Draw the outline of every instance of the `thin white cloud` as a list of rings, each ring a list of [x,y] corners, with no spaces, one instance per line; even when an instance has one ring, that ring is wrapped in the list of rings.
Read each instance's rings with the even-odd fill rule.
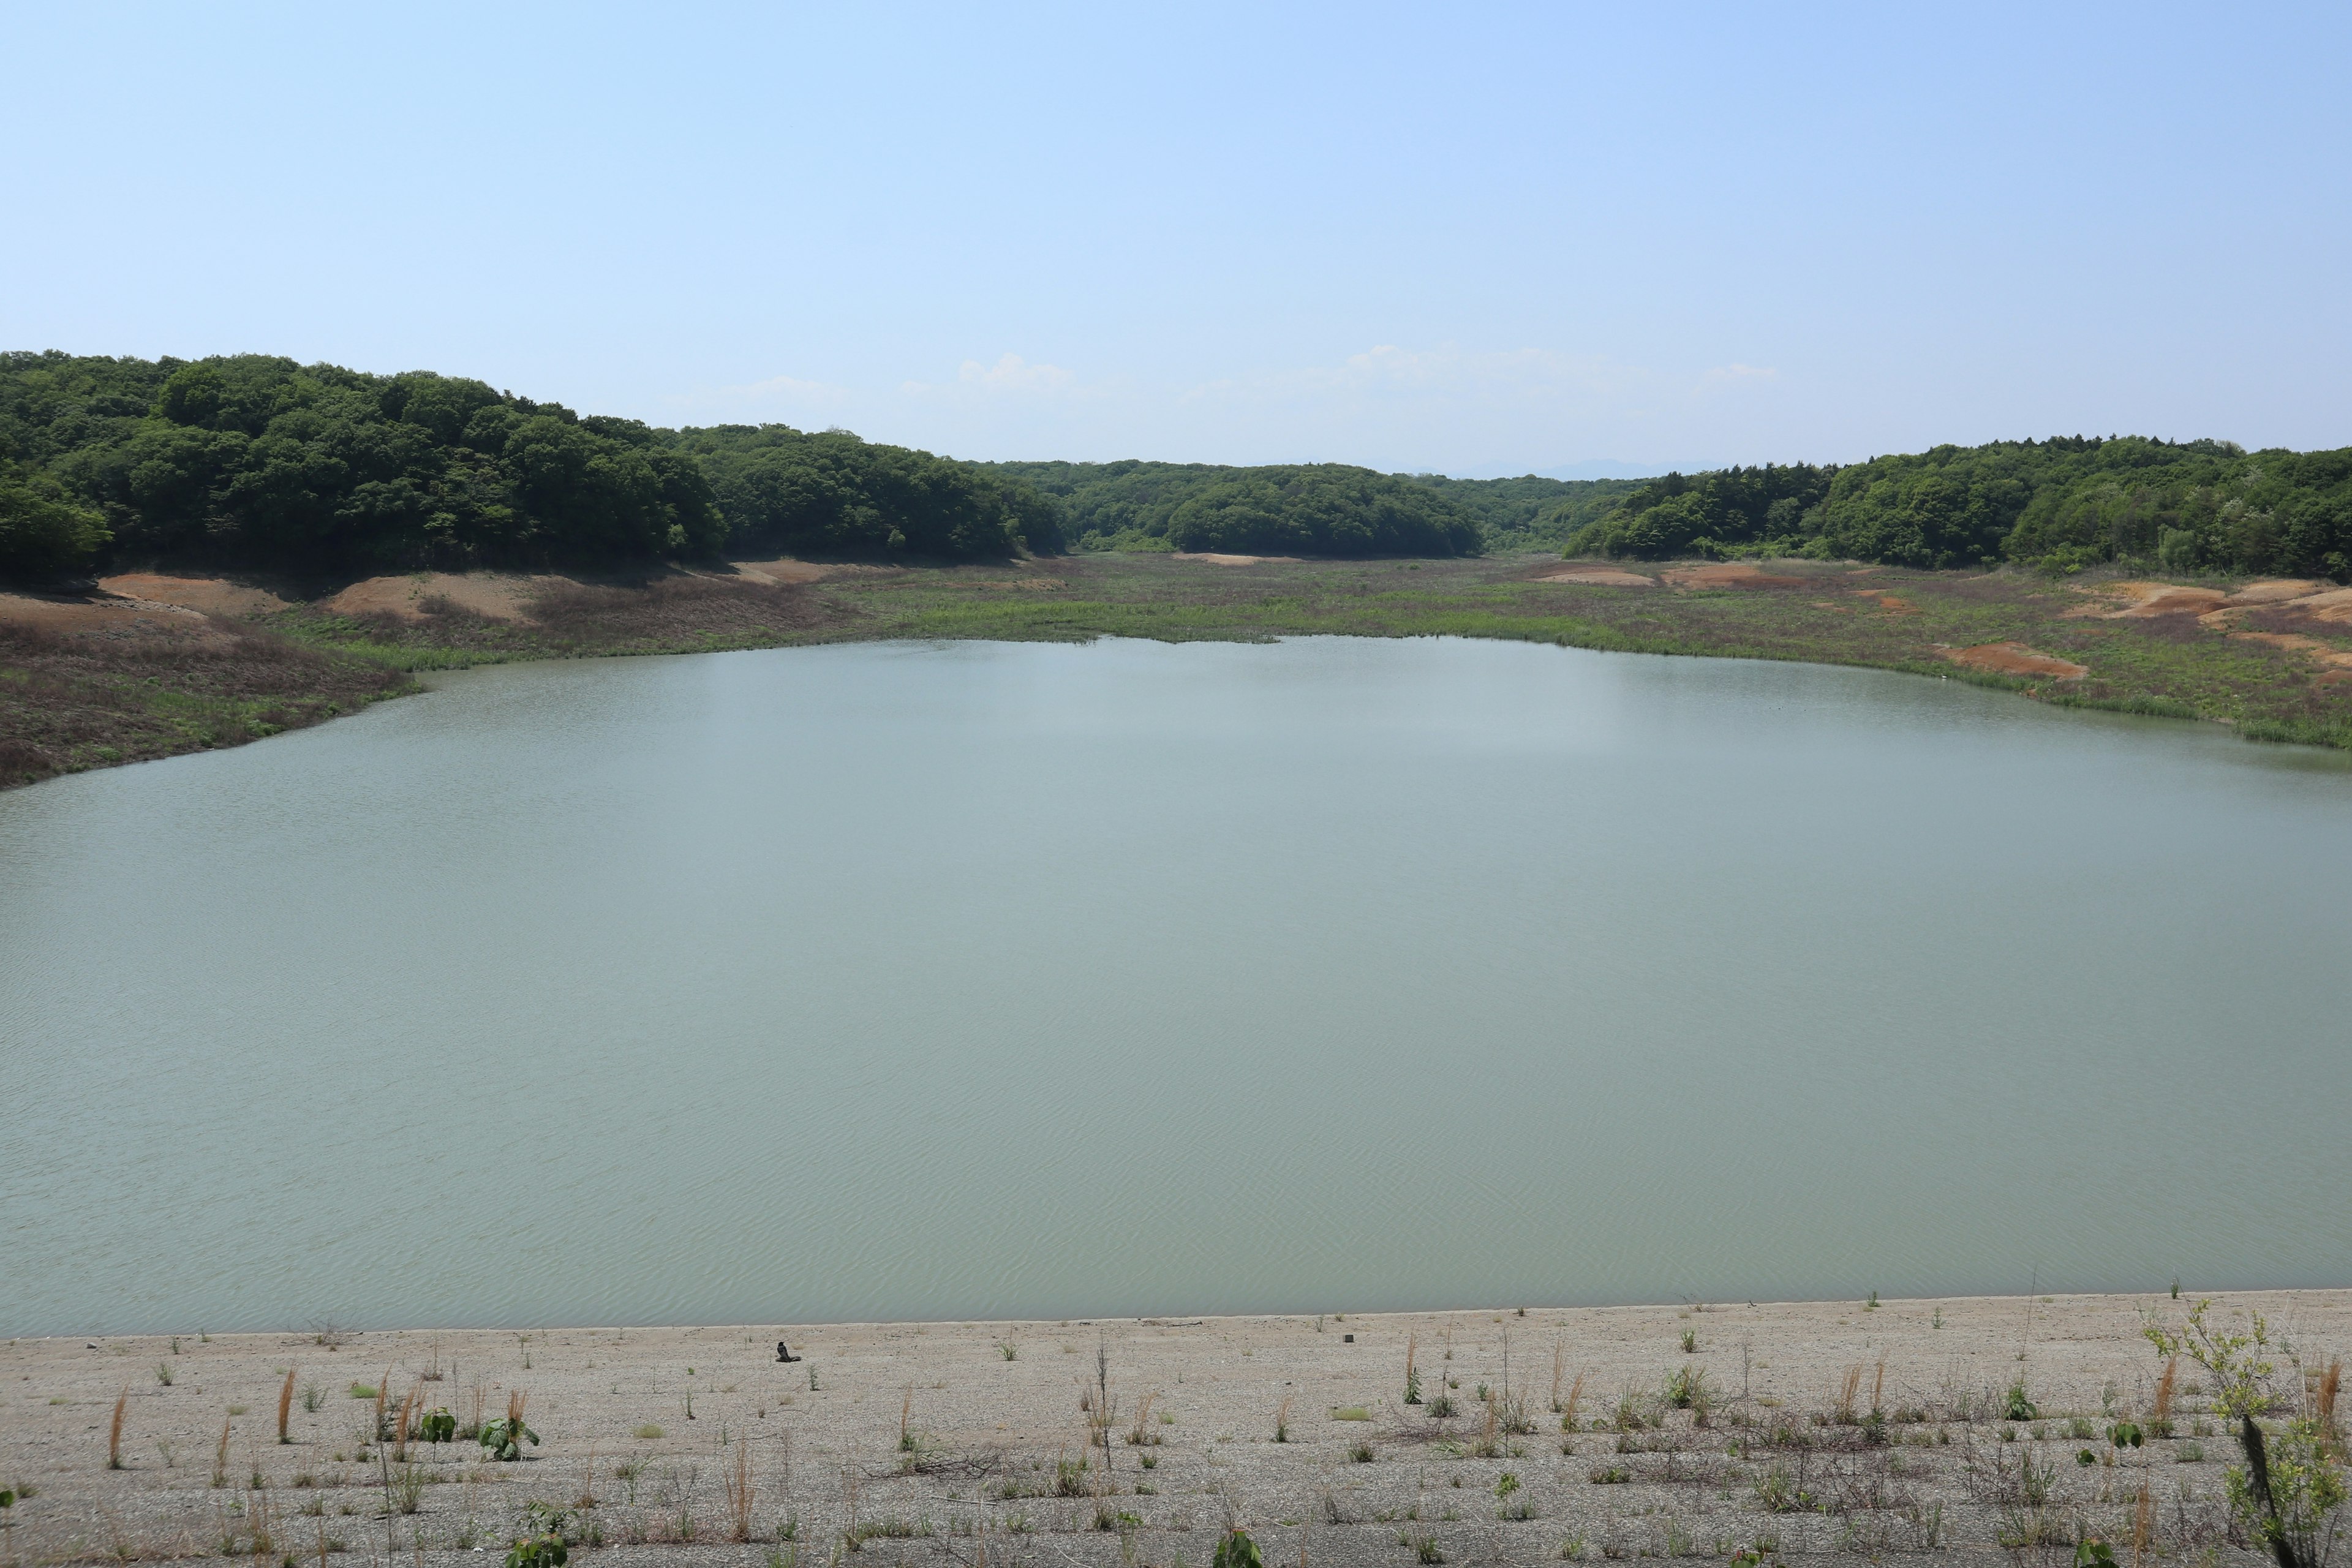
[[[941,384],[910,380],[902,382],[897,391],[903,395],[926,400],[950,400],[962,402],[1003,398],[1093,395],[1099,390],[1081,384],[1074,372],[1063,366],[1028,361],[1019,354],[1008,351],[991,364],[973,360],[963,360],[953,382]]]

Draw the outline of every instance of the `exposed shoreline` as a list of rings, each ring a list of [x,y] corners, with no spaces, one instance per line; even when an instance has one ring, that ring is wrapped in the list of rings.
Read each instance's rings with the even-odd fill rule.
[[[2314,582],[2178,585],[2093,572],[2062,582],[2022,571],[1938,573],[1820,563],[1564,563],[1549,553],[1425,561],[1074,555],[969,567],[841,565],[776,560],[613,582],[494,572],[373,578],[309,600],[290,585],[139,574],[113,579],[114,595],[80,604],[0,594],[0,784],[232,744],[326,719],[414,688],[413,672],[507,660],[709,651],[888,639],[1082,640],[1097,637],[1233,640],[1311,635],[1487,637],[1620,651],[1839,664],[1973,681],[2061,705],[2226,723],[2250,738],[2352,748],[2352,591]]]
[[[1659,1306],[1164,1320],[445,1331],[15,1340],[0,1350],[0,1483],[37,1489],[15,1512],[21,1560],[249,1551],[255,1515],[295,1555],[458,1562],[523,1530],[532,1500],[561,1510],[593,1561],[828,1562],[851,1535],[869,1561],[1203,1563],[1229,1518],[1256,1532],[1269,1561],[1414,1563],[1423,1546],[1454,1563],[1677,1553],[1714,1557],[1760,1542],[1781,1556],[1931,1551],[1990,1561],[2029,1525],[2060,1558],[2085,1531],[2126,1543],[2140,1528],[2167,1556],[2237,1555],[2220,1496],[2226,1443],[2193,1363],[2176,1384],[2169,1435],[2117,1451],[2105,1434],[2116,1418],[2149,1424],[2163,1363],[2139,1331],[2149,1319],[2178,1325],[2195,1294]],[[2352,1343],[2352,1289],[2228,1292],[2213,1313],[2263,1312],[2281,1352],[2273,1384],[2283,1402]],[[475,1444],[412,1445],[404,1467],[369,1439],[376,1407],[353,1384],[470,1422],[527,1392],[526,1420],[544,1439],[518,1464],[486,1463]],[[1107,1384],[1116,1409],[1109,1458],[1061,1483],[1056,1467],[1088,1452],[1081,1398]],[[1509,1396],[1525,1401],[1528,1430],[1489,1429],[1480,1384],[1502,1401],[1507,1339]],[[1706,1419],[1664,1398],[1672,1378],[1705,1368]],[[752,1485],[749,1542],[730,1542],[738,1463]],[[125,1469],[106,1468],[108,1432],[121,1396]],[[1412,1342],[1425,1402],[1403,1403],[1407,1343]],[[276,1442],[276,1403],[292,1369],[287,1444]],[[1443,1382],[1458,1412],[1441,1419],[1433,1402]],[[226,1421],[225,1485],[210,1484]],[[1784,1486],[1813,1500],[1775,1511]],[[2033,1419],[2008,1407],[2020,1381]],[[778,1337],[805,1360],[779,1366]]]

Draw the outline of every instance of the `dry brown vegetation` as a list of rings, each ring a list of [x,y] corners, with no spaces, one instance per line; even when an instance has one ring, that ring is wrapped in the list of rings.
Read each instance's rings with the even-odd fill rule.
[[[63,629],[0,618],[0,784],[23,784],[64,772],[235,744],[320,721],[409,689],[409,677],[382,665],[310,647],[263,626],[189,613],[176,625],[121,635]]]

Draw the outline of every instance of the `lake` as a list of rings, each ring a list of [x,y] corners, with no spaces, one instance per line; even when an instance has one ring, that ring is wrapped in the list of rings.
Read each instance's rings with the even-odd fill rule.
[[[484,668],[322,729],[0,795],[0,1332],[25,1334],[243,1329],[1036,1317],[2105,1289],[2352,1283],[2350,765],[2340,756],[2241,743],[2218,728],[2063,712],[1958,683],[1839,668],[1629,656],[1484,641],[1304,639],[1274,644],[870,645]]]

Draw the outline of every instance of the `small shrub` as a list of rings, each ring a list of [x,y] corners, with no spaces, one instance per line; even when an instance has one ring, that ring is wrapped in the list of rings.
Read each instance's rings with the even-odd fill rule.
[[[2334,1515],[2347,1500],[2347,1489],[2332,1434],[2321,1421],[2307,1418],[2292,1421],[2266,1438],[2251,1415],[2241,1415],[2241,1440],[2248,1462],[2245,1467],[2231,1466],[2225,1476],[2225,1489],[2232,1513],[2287,1568],[2325,1568],[2339,1525]]]
[[[1589,1480],[1594,1484],[1625,1484],[1630,1482],[1632,1478],[1629,1470],[1622,1466],[1612,1465],[1594,1468],[1589,1472]]]
[[[561,1535],[551,1532],[541,1536],[514,1540],[505,1559],[506,1568],[561,1568],[568,1560],[568,1548]]]
[[[2173,1331],[2152,1321],[2144,1324],[2142,1332],[2160,1356],[2171,1358],[2184,1353],[2205,1368],[2213,1382],[2212,1413],[2227,1421],[2268,1411],[2273,1401],[2268,1385],[2275,1366],[2267,1355],[2270,1340],[2266,1320],[2258,1311],[2243,1314],[2235,1331],[2215,1326],[2206,1318],[2212,1302],[2201,1300],[2189,1310],[2182,1328]]]
[[[1262,1552],[1245,1531],[1235,1529],[1227,1532],[1219,1542],[1213,1558],[1212,1568],[1265,1568]]]
[[[1670,1405],[1679,1409],[1706,1409],[1712,1404],[1712,1391],[1708,1384],[1706,1369],[1701,1366],[1685,1366],[1670,1374],[1665,1384],[1665,1397]]]
[[[1370,1464],[1375,1461],[1376,1456],[1373,1446],[1370,1441],[1360,1440],[1349,1448],[1349,1452],[1351,1462]]]
[[[512,1462],[520,1459],[520,1444],[527,1439],[534,1447],[541,1443],[540,1436],[523,1422],[526,1395],[518,1391],[509,1394],[507,1415],[487,1423],[481,1427],[478,1441],[493,1458],[504,1462]]]
[[[1768,1512],[1780,1513],[1811,1511],[1818,1506],[1814,1498],[1801,1487],[1787,1466],[1774,1463],[1755,1484],[1754,1492],[1759,1502]]]

